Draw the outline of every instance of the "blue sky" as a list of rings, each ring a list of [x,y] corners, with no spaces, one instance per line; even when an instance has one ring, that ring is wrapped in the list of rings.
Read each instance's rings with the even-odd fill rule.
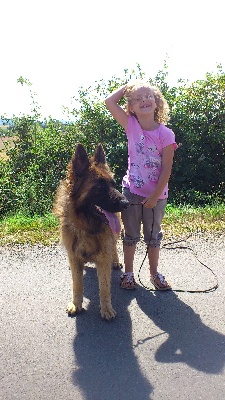
[[[138,1],[118,0],[111,1],[89,0],[78,2],[74,0],[37,0],[7,0],[1,7],[0,36],[1,34],[0,114],[9,115],[30,112],[30,97],[27,89],[16,82],[21,75],[33,82],[32,90],[37,93],[37,99],[44,117],[63,118],[63,106],[70,106],[72,97],[76,94],[79,86],[88,86],[101,79],[110,79],[113,75],[122,76],[125,68],[133,69],[139,63],[148,76],[154,76],[162,67],[166,56],[169,69],[169,84],[176,84],[179,78],[191,80],[204,79],[206,72],[215,72],[217,64],[222,64],[225,71],[224,31],[223,0],[216,0],[209,2],[198,0],[193,1],[163,0],[156,2],[149,0]]]

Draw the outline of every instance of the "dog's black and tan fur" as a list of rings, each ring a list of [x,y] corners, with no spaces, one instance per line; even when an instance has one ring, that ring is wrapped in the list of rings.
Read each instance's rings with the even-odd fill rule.
[[[60,219],[61,240],[67,251],[72,274],[73,288],[73,300],[68,306],[67,311],[71,315],[82,310],[83,294],[83,272],[84,264],[88,262],[96,263],[99,284],[100,306],[101,316],[108,320],[114,318],[116,314],[111,303],[111,268],[113,263],[119,263],[116,248],[115,236],[104,215],[102,209],[108,212],[115,213],[119,212],[128,206],[128,202],[124,196],[115,188],[115,182],[105,159],[105,155],[101,144],[97,147],[94,155],[90,160],[82,144],[78,144],[67,171],[67,178],[60,185],[58,189],[54,206],[54,212]]]

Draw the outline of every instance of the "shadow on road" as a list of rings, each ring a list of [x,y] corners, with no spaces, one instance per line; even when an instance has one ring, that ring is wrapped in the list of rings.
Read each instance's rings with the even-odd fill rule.
[[[136,399],[149,400],[152,391],[152,387],[141,371],[132,347],[132,328],[131,319],[128,310],[128,306],[136,294],[135,291],[124,291],[120,289],[118,283],[120,271],[113,271],[112,287],[113,297],[112,302],[113,306],[118,313],[116,319],[112,322],[108,322],[101,319],[100,314],[98,288],[97,276],[95,268],[87,268],[84,280],[84,296],[91,299],[88,309],[75,318],[77,333],[74,340],[74,350],[77,368],[73,375],[73,381],[75,385],[80,387],[83,392],[85,400],[97,400],[104,399],[111,400]]]
[[[225,364],[225,336],[215,331],[204,324],[201,320],[200,316],[194,312],[192,308],[179,299],[175,293],[171,291],[169,292],[155,292],[155,296],[151,295],[152,297],[151,302],[147,300],[149,293],[137,297],[137,301],[139,306],[150,319],[163,331],[169,335],[168,339],[157,349],[155,357],[157,362],[168,363],[174,363],[176,362],[185,363],[190,367],[205,373],[218,374],[222,372]]]
[[[203,324],[199,316],[186,304],[179,299],[174,292],[150,292],[140,286],[135,291],[125,291],[120,289],[118,283],[120,271],[113,271],[112,284],[112,303],[118,314],[114,322],[107,322],[101,319],[100,315],[97,276],[95,268],[87,267],[84,279],[84,296],[90,300],[88,309],[73,319],[76,325],[76,333],[74,341],[74,348],[76,367],[72,378],[75,386],[79,386],[83,393],[84,398],[88,400],[103,399],[112,400],[135,399],[149,400],[154,388],[143,374],[135,354],[132,339],[132,323],[128,308],[131,302],[135,298],[140,309],[148,316],[150,325],[154,324],[170,336],[155,352],[155,360],[160,363],[185,363],[191,367],[206,373],[215,374],[222,372],[225,362],[224,346],[225,342],[225,336],[216,332]],[[141,343],[146,343],[152,337],[144,337]],[[140,332],[142,332],[141,322],[139,319]]]

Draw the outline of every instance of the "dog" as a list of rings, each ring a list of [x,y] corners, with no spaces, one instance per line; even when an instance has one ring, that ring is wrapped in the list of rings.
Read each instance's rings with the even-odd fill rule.
[[[61,182],[57,190],[53,211],[60,221],[61,240],[67,251],[72,276],[73,288],[73,298],[72,302],[68,304],[67,311],[70,316],[74,315],[82,310],[83,295],[83,271],[85,263],[91,262],[96,264],[99,285],[100,311],[101,317],[107,320],[111,320],[115,317],[116,313],[111,304],[111,273],[112,265],[119,267],[119,261],[116,248],[116,241],[115,236],[119,234],[120,230],[120,223],[117,214],[128,207],[129,203],[127,199],[116,188],[112,173],[106,161],[104,150],[101,144],[98,145],[92,158],[89,158],[87,153],[82,144],[78,143],[76,147],[73,157],[68,165],[66,179]]]

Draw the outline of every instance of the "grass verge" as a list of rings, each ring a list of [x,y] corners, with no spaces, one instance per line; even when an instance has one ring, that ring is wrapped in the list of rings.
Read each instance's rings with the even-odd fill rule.
[[[54,215],[50,214],[42,217],[38,216],[34,216],[33,218],[28,217],[18,214],[18,215],[3,218],[0,222],[0,245],[2,246],[8,244],[26,244],[24,243],[37,244],[50,245],[58,242],[59,238],[58,222]]]
[[[164,238],[177,238],[192,233],[196,233],[225,234],[225,205],[219,205],[214,207],[210,206],[199,208],[195,208],[191,206],[177,207],[167,204],[166,213],[163,222]],[[2,246],[8,244],[23,244],[27,243],[32,244],[38,244],[49,245],[59,243],[59,236],[58,221],[51,213],[43,217],[37,216],[31,218],[18,214],[18,215],[3,218],[0,222],[0,245]]]
[[[192,233],[225,234],[225,204],[213,206],[198,207],[198,208],[191,206],[175,207],[172,205],[168,204],[166,209],[166,213],[163,222],[163,229],[165,233],[165,237],[169,238],[174,237],[180,237]]]

